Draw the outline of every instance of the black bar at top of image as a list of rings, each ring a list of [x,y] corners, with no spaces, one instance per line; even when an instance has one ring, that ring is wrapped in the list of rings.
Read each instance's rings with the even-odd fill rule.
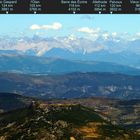
[[[0,0],[0,14],[139,14],[140,12],[140,0]]]

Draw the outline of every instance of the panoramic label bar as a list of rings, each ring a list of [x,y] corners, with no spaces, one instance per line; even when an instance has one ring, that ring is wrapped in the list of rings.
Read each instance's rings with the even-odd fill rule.
[[[0,14],[140,14],[140,0],[0,0]]]

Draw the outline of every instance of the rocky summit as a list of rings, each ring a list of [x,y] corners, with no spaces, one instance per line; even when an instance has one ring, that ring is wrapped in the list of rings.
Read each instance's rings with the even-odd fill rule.
[[[0,115],[0,140],[95,140],[113,140],[111,139],[118,140],[139,140],[140,136],[135,132],[131,130],[126,129],[120,126],[111,124],[111,122],[107,121],[102,114],[98,113],[94,110],[90,108],[83,106],[79,104],[63,104],[59,103],[55,104],[46,102],[38,101],[32,101],[32,103],[27,107],[4,113]]]

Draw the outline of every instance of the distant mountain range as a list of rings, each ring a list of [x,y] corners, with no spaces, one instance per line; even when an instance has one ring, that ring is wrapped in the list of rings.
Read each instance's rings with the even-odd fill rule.
[[[4,73],[0,73],[0,91],[2,92],[17,93],[23,95],[41,98],[44,99],[48,99],[61,98],[59,99],[68,98],[75,98],[96,97],[106,97],[110,98],[129,99],[140,99],[140,76],[132,76],[120,74],[106,73],[80,73],[76,72],[78,73],[74,73],[59,75],[32,75]]]
[[[43,38],[39,36],[36,35],[32,37],[21,37],[17,38],[5,36],[6,37],[0,37],[0,54],[12,54],[27,55],[43,57],[57,57],[65,59],[77,60],[94,61],[100,61],[116,63],[124,65],[132,66],[136,68],[140,68],[140,39],[131,39],[127,40],[120,37],[112,38],[108,38],[99,37],[97,40],[84,38],[80,38],[72,36],[48,38]]]
[[[5,54],[1,54],[0,57],[0,72],[12,72],[16,73],[35,74],[62,74],[74,72],[105,72],[118,73],[134,75],[140,75],[140,69],[138,69],[124,65],[108,62],[92,61],[73,60],[72,60],[57,58],[40,57],[23,55]]]

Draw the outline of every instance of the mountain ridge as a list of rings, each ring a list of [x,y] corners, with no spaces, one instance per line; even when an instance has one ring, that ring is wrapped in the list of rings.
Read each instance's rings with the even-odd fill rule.
[[[0,71],[3,72],[13,72],[29,74],[33,73],[52,74],[62,74],[74,72],[110,72],[127,74],[134,75],[140,75],[140,69],[137,69],[126,65],[122,65],[115,63],[108,62],[94,61],[74,60],[58,58],[50,57],[49,58],[43,57],[28,56],[24,55],[5,54],[1,54],[0,57]]]

